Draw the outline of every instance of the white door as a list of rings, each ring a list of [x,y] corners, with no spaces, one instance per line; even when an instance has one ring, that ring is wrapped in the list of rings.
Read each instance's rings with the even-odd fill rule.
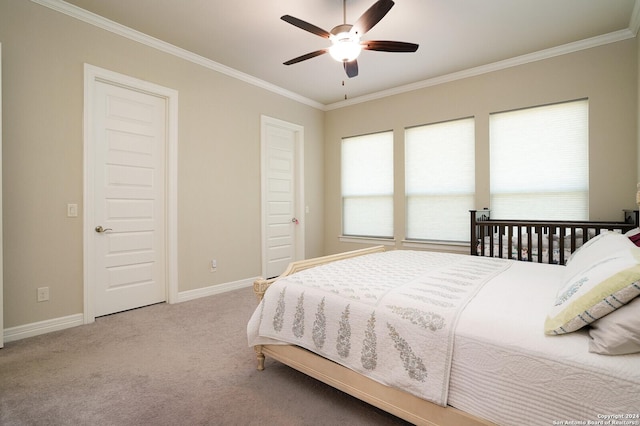
[[[271,118],[262,116],[262,137],[263,247],[263,275],[267,278],[278,276],[285,270],[289,263],[304,258],[304,221],[302,183],[302,161],[303,131],[302,127]]]
[[[92,128],[94,145],[93,208],[93,223],[87,224],[95,229],[89,238],[93,238],[93,274],[92,291],[95,317],[160,302],[167,301],[165,245],[165,204],[166,182],[165,172],[167,99],[96,80],[92,119]]]

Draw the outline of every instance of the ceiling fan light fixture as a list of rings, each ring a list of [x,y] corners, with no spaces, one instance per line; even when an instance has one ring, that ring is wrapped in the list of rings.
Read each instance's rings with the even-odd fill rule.
[[[289,15],[282,15],[282,20],[303,30],[331,41],[331,47],[316,50],[297,57],[283,63],[285,65],[292,65],[328,53],[337,61],[343,63],[343,67],[348,77],[352,78],[358,75],[358,64],[357,59],[362,50],[389,52],[415,52],[418,48],[418,44],[395,41],[384,41],[369,40],[361,43],[361,37],[377,24],[389,11],[394,5],[394,0],[378,0],[362,14],[353,25],[346,23],[346,0],[343,0],[343,9],[344,23],[336,26],[330,32],[307,22]]]
[[[335,40],[329,50],[330,55],[338,62],[351,62],[357,58],[362,50],[362,47],[360,43],[359,37],[355,37],[351,34],[347,33],[341,33],[336,36]]]

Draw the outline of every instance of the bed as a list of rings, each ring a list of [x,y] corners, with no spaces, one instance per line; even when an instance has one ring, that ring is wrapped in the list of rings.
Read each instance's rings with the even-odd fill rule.
[[[247,326],[248,342],[256,351],[259,370],[263,369],[266,355],[414,424],[437,425],[482,425],[595,424],[615,420],[640,425],[640,324],[628,335],[618,327],[640,319],[640,249],[621,233],[602,232],[579,248],[567,266],[468,255],[405,250],[389,251],[376,247],[293,263],[278,279],[257,280],[253,287],[260,302]],[[605,282],[608,294],[593,301],[591,286],[582,284]],[[453,292],[461,302],[448,307]],[[584,308],[585,298],[594,305]]]
[[[571,254],[585,242],[606,230],[624,233],[638,227],[639,210],[623,210],[624,216],[623,221],[546,221],[524,220],[497,220],[491,218],[491,209],[483,210],[470,210],[471,241],[476,243],[470,245],[471,255],[487,256],[512,259],[542,263],[565,264]]]

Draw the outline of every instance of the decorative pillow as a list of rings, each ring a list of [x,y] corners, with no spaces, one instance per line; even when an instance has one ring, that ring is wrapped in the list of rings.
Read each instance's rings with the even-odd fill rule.
[[[565,270],[565,278],[552,307],[545,322],[545,333],[551,335],[568,333],[579,329],[606,315],[629,302],[640,294],[640,249],[625,238],[617,244],[611,244],[611,240],[604,245],[609,247],[622,246],[626,244],[626,248],[604,254],[598,259],[594,258],[604,247],[594,243],[588,246],[586,252],[572,261],[572,265],[567,266]],[[576,268],[581,265],[586,266],[576,273],[569,270],[569,266]],[[610,238],[602,237],[601,243]]]
[[[589,334],[592,339],[589,343],[589,352],[607,355],[620,355],[640,352],[640,298],[637,297],[623,307],[603,317],[591,324]]]
[[[631,243],[632,241],[636,246],[640,246],[640,228],[636,228],[634,229],[629,231],[624,234],[626,236],[630,239]]]

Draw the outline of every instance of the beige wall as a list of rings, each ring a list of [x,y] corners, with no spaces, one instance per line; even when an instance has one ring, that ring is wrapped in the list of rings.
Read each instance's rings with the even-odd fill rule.
[[[66,218],[66,203],[83,203],[83,64],[87,63],[177,90],[179,94],[179,177],[178,200],[179,292],[252,278],[261,274],[260,167],[260,114],[305,126],[305,200],[310,209],[306,224],[306,252],[308,256],[321,256],[323,245],[323,112],[284,97],[115,35],[28,1],[20,0],[1,0],[0,5],[0,40],[3,56],[4,234],[4,319],[7,328],[83,312],[83,233],[82,210],[78,218]],[[50,286],[50,302],[36,303],[36,287]],[[209,262],[214,257],[218,262],[218,272],[209,273]]]
[[[638,86],[637,60],[638,52],[637,40],[633,39],[494,72],[327,112],[325,131],[325,253],[331,253],[362,247],[358,244],[338,242],[341,231],[340,167],[340,141],[342,137],[393,129],[395,137],[395,234],[397,248],[405,235],[403,165],[404,158],[403,135],[405,127],[465,117],[474,116],[476,120],[476,208],[489,207],[489,113],[588,97],[590,102],[590,220],[622,219],[621,209],[634,207],[636,182],[638,174],[637,157],[638,134],[636,129]]]
[[[83,178],[83,63],[87,63],[178,90],[179,94],[179,288],[181,292],[250,278],[260,274],[260,114],[296,123],[305,127],[305,198],[311,212],[306,216],[306,253],[308,258],[362,246],[337,242],[340,233],[339,144],[341,137],[391,129],[395,131],[396,199],[396,238],[404,237],[403,134],[404,127],[468,116],[476,116],[477,154],[477,207],[488,206],[488,113],[584,97],[590,98],[591,128],[591,219],[615,219],[622,208],[633,207],[633,194],[640,177],[637,165],[640,131],[637,127],[640,78],[637,71],[640,47],[635,39],[323,113],[313,108],[91,26],[26,0],[0,0],[0,41],[3,55],[4,257],[4,326],[8,328],[79,313],[83,310],[82,210],[79,218],[66,218],[66,203],[82,204]],[[36,287],[50,286],[51,301],[36,303]],[[216,257],[219,271],[210,274],[207,262]]]

